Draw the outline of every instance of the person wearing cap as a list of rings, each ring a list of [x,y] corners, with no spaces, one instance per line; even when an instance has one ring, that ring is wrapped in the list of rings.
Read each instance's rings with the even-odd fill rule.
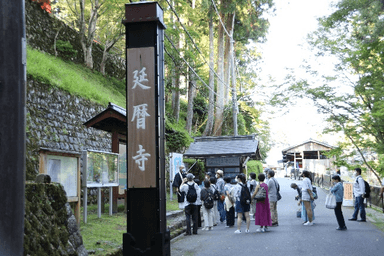
[[[198,201],[196,198],[196,202],[188,202],[188,200],[184,200],[184,207],[186,218],[186,223],[187,227],[185,235],[191,235],[191,219],[192,217],[193,225],[193,234],[197,234],[198,224],[198,213],[197,209]],[[188,173],[184,179],[181,185],[180,190],[182,193],[183,191],[186,196],[188,194],[189,186],[194,186],[198,198],[200,198],[200,195],[201,191],[199,186],[194,181],[194,175],[190,173]]]
[[[222,223],[225,221],[226,217],[226,213],[224,207],[224,201],[225,197],[224,186],[225,186],[223,178],[223,171],[221,170],[217,170],[216,175],[217,180],[216,185],[220,195],[220,199],[218,201],[218,206],[217,204],[219,215],[220,213],[220,222]]]
[[[182,183],[184,178],[186,177],[185,171],[185,167],[186,166],[182,165],[179,167],[179,171],[175,176],[172,185],[175,189],[177,196],[179,205],[179,209],[184,209],[184,201],[185,195],[181,192],[180,191],[180,187]]]

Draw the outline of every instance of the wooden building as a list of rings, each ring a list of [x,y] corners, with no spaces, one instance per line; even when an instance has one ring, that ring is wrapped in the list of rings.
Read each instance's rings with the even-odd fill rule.
[[[201,159],[205,161],[205,165],[207,172],[214,174],[219,169],[224,170],[224,175],[233,178],[238,174],[246,171],[246,164],[248,160],[261,160],[261,157],[259,147],[259,141],[257,140],[255,135],[246,135],[242,136],[229,136],[207,137],[196,137],[193,142],[184,154],[185,158]]]
[[[323,153],[329,151],[334,148],[334,147],[326,143],[317,141],[312,139],[310,139],[304,142],[287,148],[282,150],[283,158],[288,162],[293,163],[294,168],[298,168],[301,170],[305,170],[319,174],[326,174],[328,170],[335,169],[333,165],[333,159],[328,159]]]

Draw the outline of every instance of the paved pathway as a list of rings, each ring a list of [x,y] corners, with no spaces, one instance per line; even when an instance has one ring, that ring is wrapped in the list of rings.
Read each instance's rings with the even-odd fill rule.
[[[198,230],[198,235],[188,236],[180,236],[171,241],[171,256],[187,255],[192,256],[217,256],[264,255],[277,256],[281,255],[286,256],[299,256],[303,255],[308,256],[340,255],[353,256],[384,256],[384,233],[378,229],[370,222],[362,223],[348,221],[347,219],[351,217],[353,210],[351,207],[343,207],[343,211],[348,231],[337,231],[337,222],[333,210],[326,209],[324,205],[326,194],[322,189],[318,189],[319,199],[316,200],[317,206],[315,210],[315,221],[313,226],[303,226],[301,218],[296,218],[297,202],[294,198],[297,192],[290,188],[291,180],[282,178],[278,178],[281,188],[281,193],[283,197],[278,203],[279,227],[269,227],[270,232],[262,233],[256,233],[257,228],[251,220],[250,234],[244,233],[245,223],[242,224],[242,234],[234,234],[235,228],[225,228],[225,224],[220,224],[211,231],[206,231]]]

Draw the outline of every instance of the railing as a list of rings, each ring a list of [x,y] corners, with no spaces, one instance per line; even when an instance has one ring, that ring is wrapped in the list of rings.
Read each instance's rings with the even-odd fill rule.
[[[331,175],[326,175],[322,174],[322,175],[311,172],[312,173],[310,173],[313,184],[317,186],[323,188],[328,189],[333,186],[332,185],[331,179]],[[380,194],[381,187],[375,186],[370,186],[371,189],[370,198],[366,199],[366,204],[370,206],[374,205],[374,206],[378,207],[383,208],[383,199],[381,199],[379,194]]]

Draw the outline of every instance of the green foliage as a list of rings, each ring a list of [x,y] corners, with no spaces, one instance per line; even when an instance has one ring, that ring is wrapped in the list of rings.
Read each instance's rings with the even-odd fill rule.
[[[359,164],[375,173],[378,179],[378,173],[384,174],[379,166],[382,166],[382,158],[378,157],[384,153],[384,113],[383,109],[384,87],[383,77],[384,73],[384,61],[383,56],[384,43],[383,38],[384,22],[381,18],[384,14],[383,1],[367,0],[341,0],[336,5],[336,10],[330,15],[319,20],[319,29],[308,36],[308,41],[315,51],[318,59],[331,56],[334,63],[334,73],[330,75],[316,70],[310,66],[306,67],[307,71],[313,78],[303,79],[293,76],[289,77],[285,83],[291,85],[275,97],[281,101],[290,96],[306,97],[312,100],[320,112],[326,114],[328,126],[324,132],[331,133],[343,133],[348,142],[342,142],[343,146],[329,153],[336,158],[337,163],[349,166]],[[361,159],[352,164],[351,157]],[[341,89],[341,85],[346,89]]]
[[[172,152],[181,152],[186,149],[193,140],[185,129],[184,126],[179,125],[181,124],[174,124],[166,120],[165,126],[166,130],[166,150],[167,150],[166,154]]]
[[[261,173],[263,172],[263,163],[262,165],[261,161],[253,160],[247,162],[247,167],[248,173],[255,173],[256,175],[256,176]]]
[[[56,50],[61,53],[62,56],[64,56],[68,59],[69,59],[76,56],[77,54],[77,52],[70,43],[71,42],[67,41],[57,40],[56,43]]]
[[[72,94],[77,95],[101,104],[106,106],[110,101],[122,107],[126,107],[125,94],[125,82],[113,78],[105,77],[90,70],[80,65],[69,62],[66,62],[53,56],[52,56],[27,47],[27,74],[40,81],[62,89]]]
[[[187,164],[188,164],[188,168],[192,168],[188,171],[193,174],[194,174],[195,178],[196,179],[200,179],[198,180],[203,181],[206,173],[205,165],[204,161],[196,159],[183,159],[183,162]]]

